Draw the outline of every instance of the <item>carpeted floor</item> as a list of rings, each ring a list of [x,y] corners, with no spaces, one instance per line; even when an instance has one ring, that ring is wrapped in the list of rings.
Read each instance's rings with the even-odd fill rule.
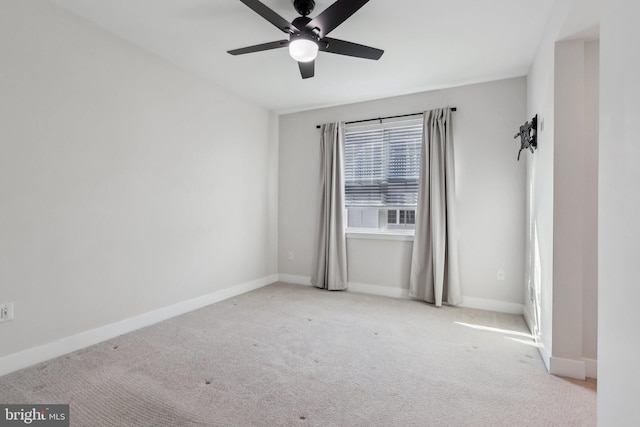
[[[329,292],[307,287],[278,283],[0,378],[0,403],[70,403],[71,426],[526,426],[595,426],[596,398],[595,383],[568,380],[548,375],[520,316],[449,307],[437,308],[418,302],[342,292]]]

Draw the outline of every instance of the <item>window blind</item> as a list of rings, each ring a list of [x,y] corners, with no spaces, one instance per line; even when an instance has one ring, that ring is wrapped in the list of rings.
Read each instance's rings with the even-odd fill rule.
[[[375,127],[364,127],[346,128],[345,133],[345,187],[346,207],[416,207],[417,201],[423,128],[421,119],[407,122],[393,123]]]

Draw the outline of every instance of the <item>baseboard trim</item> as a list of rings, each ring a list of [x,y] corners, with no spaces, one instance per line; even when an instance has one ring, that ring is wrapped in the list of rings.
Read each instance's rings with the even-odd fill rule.
[[[524,305],[502,301],[473,297],[463,297],[463,301],[458,307],[470,308],[512,314],[518,314],[522,315],[524,312]],[[349,282],[347,291],[366,294],[396,298],[409,299],[409,290],[405,288],[401,288],[355,282]],[[310,286],[311,278],[307,276],[280,274],[279,281],[294,284]]]
[[[278,281],[288,283],[306,286],[312,286],[311,282],[311,278],[308,276],[295,275],[287,274],[278,274]]]
[[[551,357],[547,349],[544,345],[541,340],[539,341],[538,342],[538,348],[540,355],[547,370],[547,372],[551,373],[551,369],[550,362]]]
[[[586,380],[586,365],[584,360],[577,360],[561,358],[552,356],[550,359],[550,367],[549,372],[554,375],[572,378],[582,380]]]
[[[461,307],[470,308],[491,311],[511,314],[524,315],[524,305],[522,304],[514,303],[503,301],[482,298],[463,296],[463,302],[457,306]]]
[[[404,289],[391,287],[353,282],[349,282],[347,290],[349,292],[361,293],[365,294],[397,298],[401,298],[408,299],[408,289]],[[311,283],[311,278],[307,276],[284,274],[279,274],[279,281],[292,284],[307,286],[313,286]]]
[[[587,378],[597,379],[597,360],[585,358],[583,358],[583,360],[585,364],[585,374]]]
[[[530,331],[532,335],[535,334],[535,326],[530,311],[526,305],[523,305],[523,316],[525,320],[525,322]]]
[[[347,290],[350,292],[381,296],[404,299],[409,299],[409,290],[407,289],[367,284],[355,282],[349,282]]]
[[[19,370],[116,337],[198,309],[265,286],[278,281],[278,275],[272,275],[223,289],[195,298],[165,307],[130,318],[71,336],[49,343],[4,356],[0,360],[0,376]]]
[[[542,358],[542,362],[544,363],[544,367],[547,368],[547,372],[551,373],[551,355],[547,349],[542,341],[542,337],[535,337],[536,341],[538,345],[538,353],[540,353],[540,357]]]

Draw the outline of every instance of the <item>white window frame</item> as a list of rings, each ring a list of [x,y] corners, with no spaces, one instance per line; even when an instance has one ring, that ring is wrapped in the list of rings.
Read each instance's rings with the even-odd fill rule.
[[[395,225],[391,226],[387,223],[388,219],[387,214],[387,210],[412,210],[417,216],[417,188],[415,196],[416,205],[389,205],[379,204],[375,206],[348,206],[349,201],[347,196],[345,200],[345,222],[347,225],[347,238],[371,238],[375,239],[384,238],[390,238],[393,240],[413,240],[413,236],[415,228],[415,220],[413,226],[410,224],[399,224],[397,220]],[[381,123],[363,125],[361,124],[347,125],[345,132],[345,141],[350,130],[358,131],[356,132],[381,130],[410,125],[421,128],[423,121],[422,117],[408,119],[405,118]],[[359,209],[365,210],[369,209],[378,211],[378,227],[356,227],[350,226],[350,215],[354,215],[353,211]],[[419,163],[420,157],[419,151],[424,143],[422,139],[418,149],[417,157]],[[345,176],[345,194],[348,183],[348,176]],[[366,215],[375,217],[375,213],[366,213]],[[415,149],[412,158],[415,162]],[[348,164],[348,157],[344,162]],[[419,176],[414,177],[418,180]]]

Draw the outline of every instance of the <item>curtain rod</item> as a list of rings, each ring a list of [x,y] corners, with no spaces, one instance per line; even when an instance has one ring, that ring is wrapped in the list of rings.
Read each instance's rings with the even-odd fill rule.
[[[424,115],[423,111],[418,113],[414,113],[410,114],[399,115],[383,117],[368,119],[354,121],[350,121],[344,123],[346,124],[363,123],[365,122],[374,121],[381,121],[387,119],[398,118],[414,116],[419,115]],[[455,112],[458,108],[452,106],[451,111]],[[317,125],[316,128],[319,129],[321,128],[321,125]]]

